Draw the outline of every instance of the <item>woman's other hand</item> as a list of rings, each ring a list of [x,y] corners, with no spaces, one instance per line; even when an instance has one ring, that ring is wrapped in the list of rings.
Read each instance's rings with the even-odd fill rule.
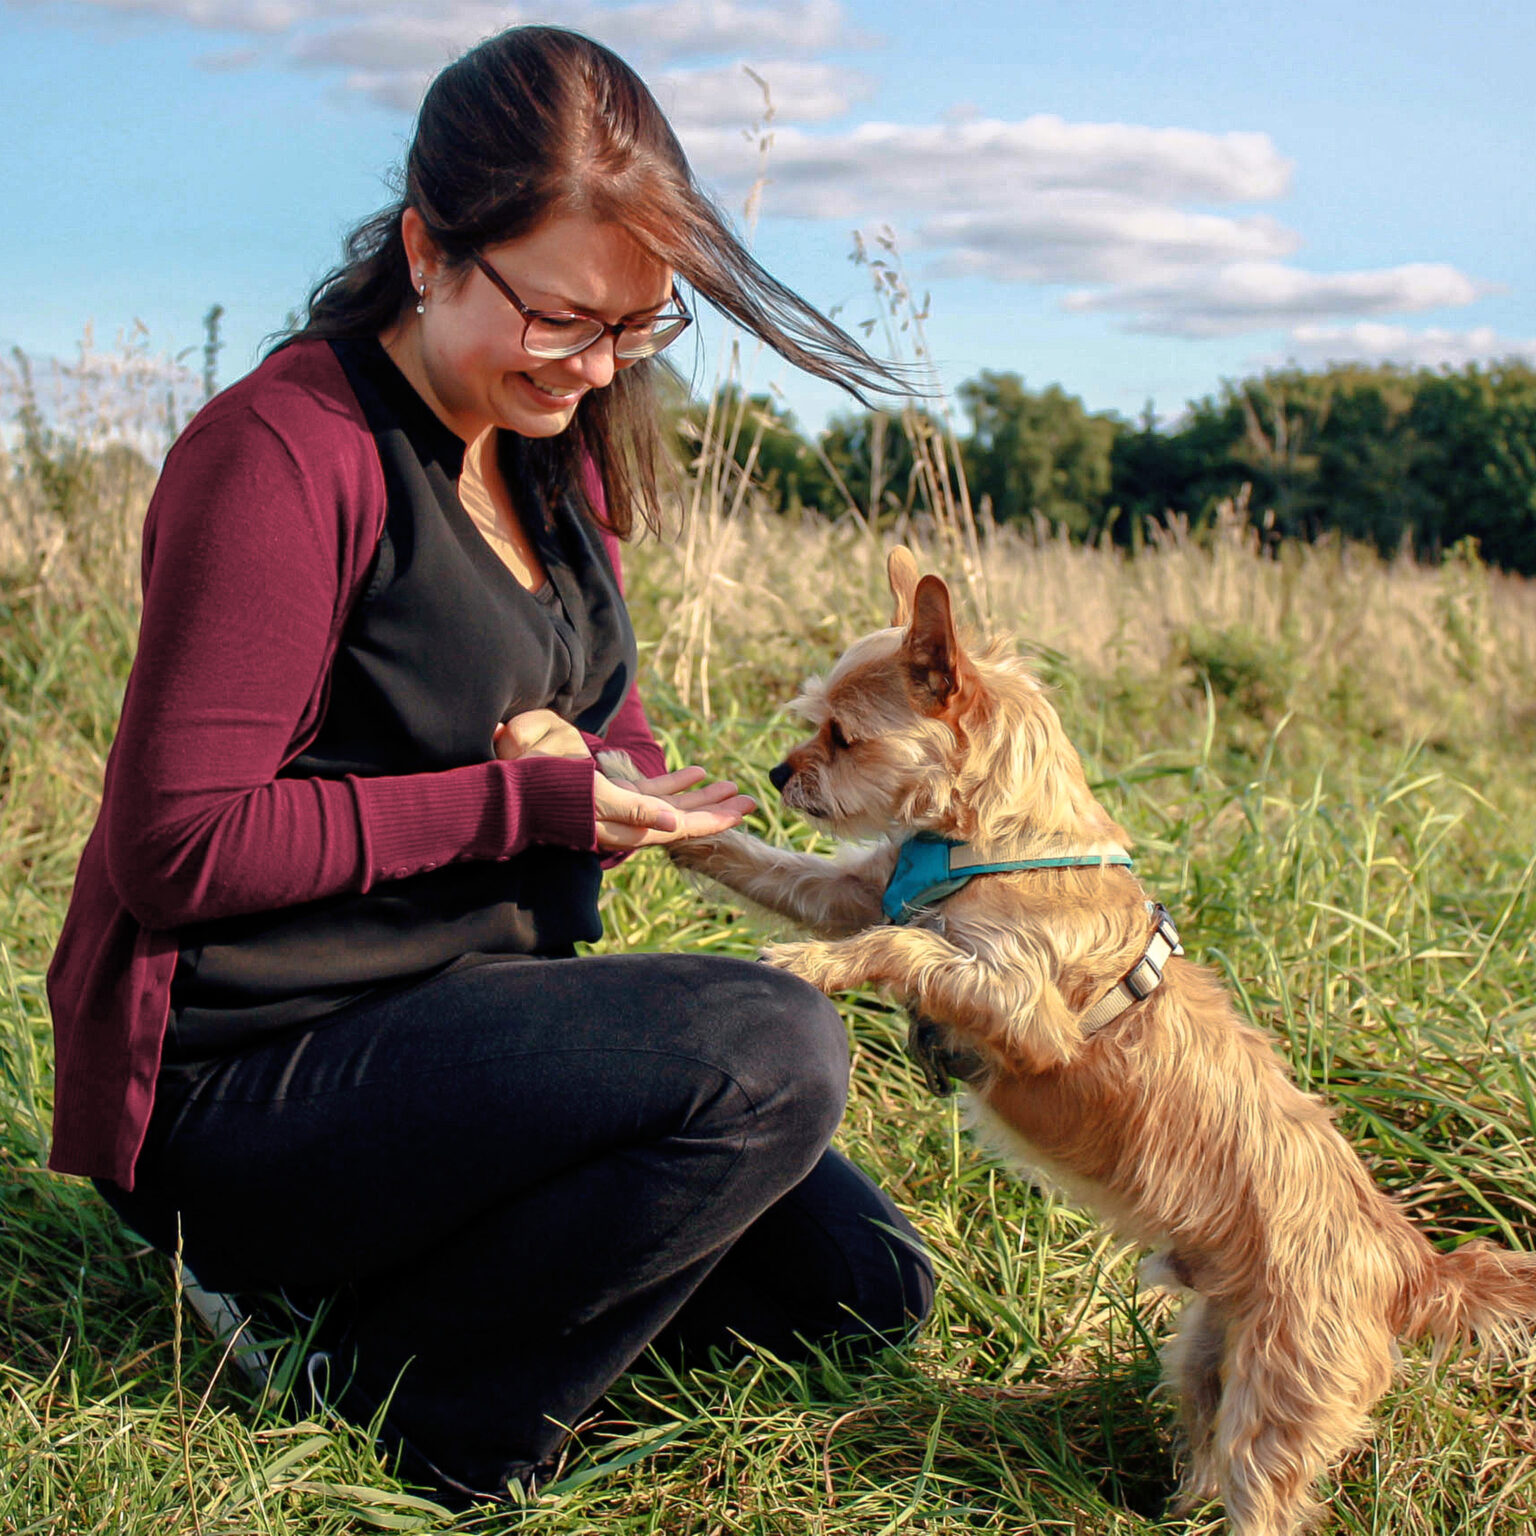
[[[702,783],[708,777],[703,767],[691,766],[659,776],[618,782],[599,771],[594,777],[598,848],[611,853],[706,836],[733,828],[757,805],[750,797],[738,794],[734,782]],[[587,743],[576,728],[547,708],[517,714],[496,728],[492,744],[498,759],[511,760],[530,756],[591,757]]]
[[[588,746],[578,729],[549,709],[536,709],[518,714],[498,726],[493,735],[493,749],[498,760],[512,760],[529,756],[548,756],[586,758],[591,756]]]
[[[744,816],[757,807],[753,798],[737,793],[736,785],[729,781],[702,783],[708,777],[703,767],[691,766],[663,775],[619,784],[599,772],[595,780],[598,847],[608,851],[621,851],[716,834],[738,825]]]

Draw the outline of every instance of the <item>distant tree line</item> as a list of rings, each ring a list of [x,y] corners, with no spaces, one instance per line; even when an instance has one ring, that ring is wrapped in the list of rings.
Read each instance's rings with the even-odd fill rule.
[[[1507,361],[1453,371],[1359,366],[1276,370],[1232,384],[1195,403],[1171,426],[1094,411],[1056,385],[1031,391],[1017,373],[987,372],[961,385],[957,397],[967,420],[958,444],[973,502],[1000,523],[1038,517],[1076,537],[1133,542],[1174,513],[1198,522],[1247,485],[1249,512],[1280,536],[1312,540],[1333,530],[1391,554],[1407,544],[1427,558],[1470,536],[1487,562],[1536,575],[1536,368]],[[815,442],[771,398],[727,390],[715,400],[716,435],[781,510],[887,512],[915,505],[920,458],[900,417],[870,411],[837,416]],[[939,441],[939,424],[919,414],[907,418],[920,440]],[[706,408],[689,407],[695,438]]]

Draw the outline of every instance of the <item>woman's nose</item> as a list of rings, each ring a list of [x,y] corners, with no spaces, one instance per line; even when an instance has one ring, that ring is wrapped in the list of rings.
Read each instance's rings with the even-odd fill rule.
[[[615,350],[616,340],[611,333],[601,337],[589,347],[570,360],[577,368],[584,383],[590,388],[601,388],[611,383],[619,365]]]

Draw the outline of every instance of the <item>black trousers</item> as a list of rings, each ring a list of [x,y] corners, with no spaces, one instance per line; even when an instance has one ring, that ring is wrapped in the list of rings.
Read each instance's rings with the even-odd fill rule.
[[[911,1229],[882,1191],[827,1145],[844,1109],[847,1038],[835,1009],[817,992],[767,966],[720,957],[638,955],[469,963],[254,1049],[164,1076],[132,1194],[105,1185],[102,1192],[130,1225],[167,1251],[178,1241],[198,1280],[213,1290],[336,1293],[353,1379],[342,1409],[364,1417],[388,1397],[387,1433],[411,1467],[426,1465],[446,1485],[493,1491],[550,1459],[569,1429],[653,1340],[670,1349],[733,1344],[736,1336],[794,1358],[810,1343],[895,1341],[909,1334],[931,1305],[932,1273]]]

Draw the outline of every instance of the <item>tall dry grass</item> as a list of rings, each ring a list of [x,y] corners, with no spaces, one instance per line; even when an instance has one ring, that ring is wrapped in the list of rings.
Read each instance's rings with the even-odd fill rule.
[[[824,665],[858,633],[889,620],[884,555],[895,541],[913,545],[924,567],[948,576],[974,629],[1013,635],[1051,679],[1117,702],[1158,743],[1170,733],[1154,718],[1170,712],[1174,733],[1188,733],[1188,714],[1206,709],[1206,690],[1223,708],[1229,733],[1254,745],[1286,718],[1294,735],[1363,734],[1379,741],[1417,742],[1472,763],[1488,748],[1536,744],[1536,583],[1485,566],[1465,547],[1434,567],[1336,540],[1275,546],[1231,503],[1198,531],[1176,517],[1133,554],[1112,544],[1079,544],[1043,525],[982,526],[975,539],[981,584],[956,557],[959,540],[927,512],[895,523],[785,518],[749,497],[739,504],[707,503],[695,513],[685,542],[642,544],[630,557],[646,632],[654,638],[653,664],[685,706],[710,718],[734,703],[782,701],[806,668]]]

